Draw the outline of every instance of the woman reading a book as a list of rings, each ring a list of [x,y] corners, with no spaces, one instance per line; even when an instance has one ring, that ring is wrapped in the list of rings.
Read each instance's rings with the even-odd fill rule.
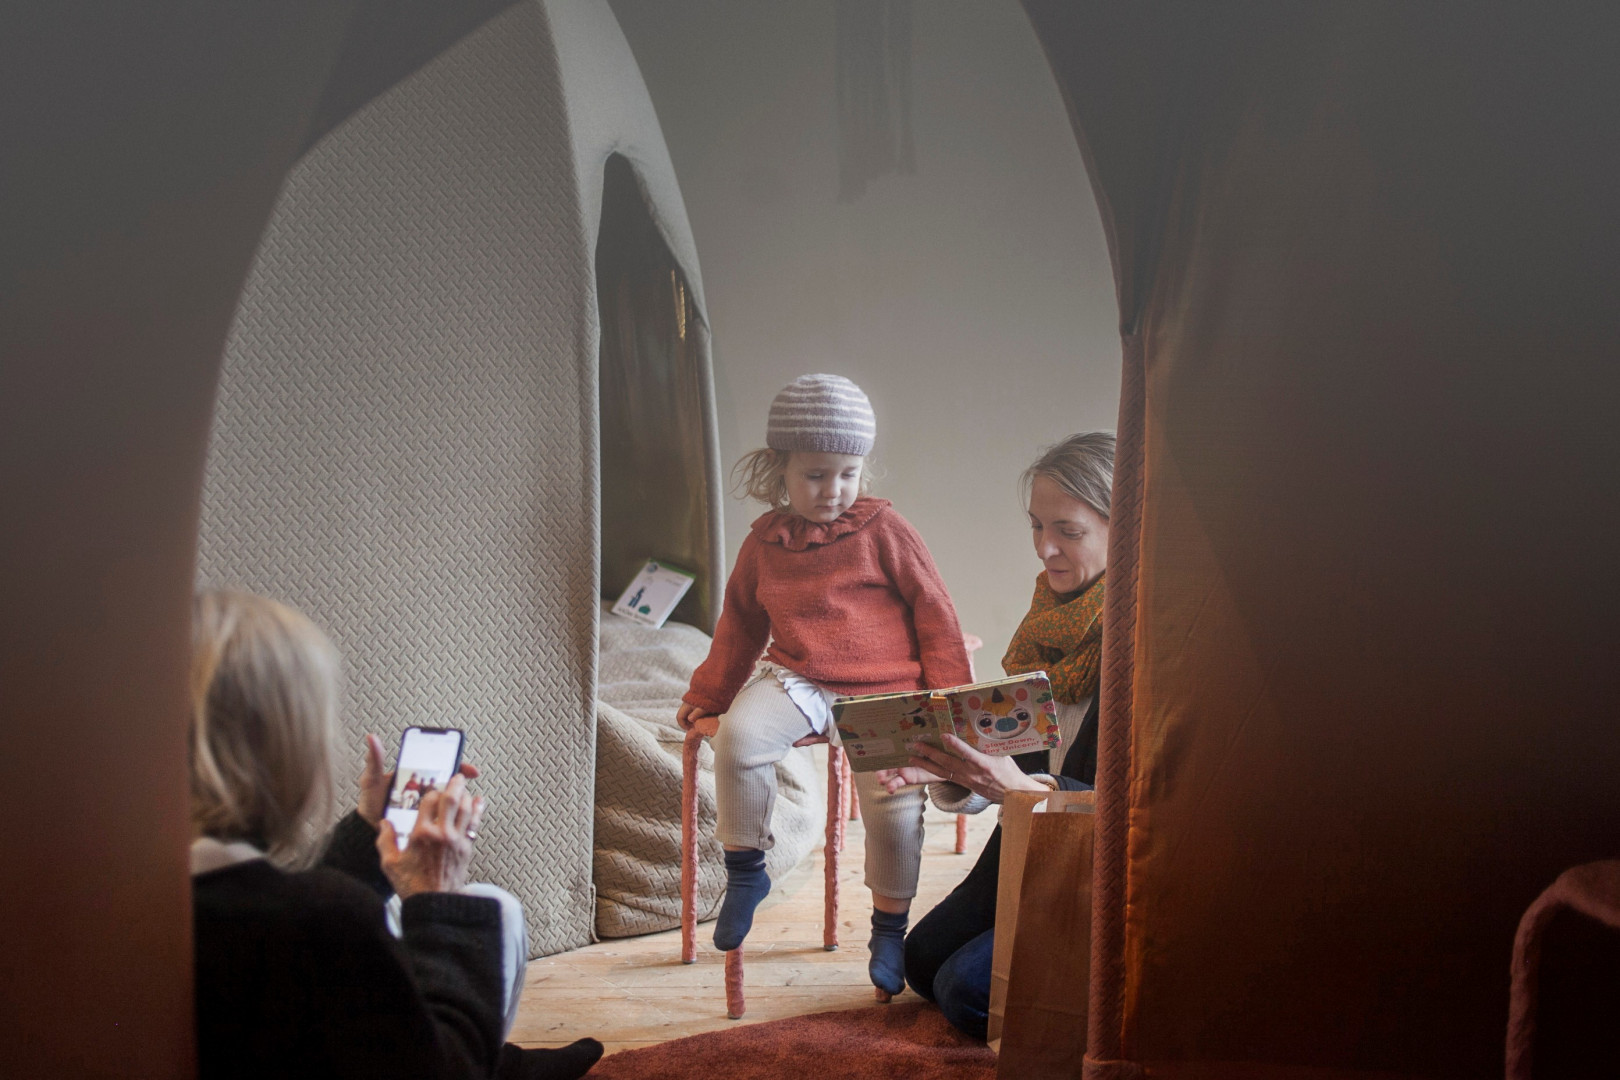
[[[1010,790],[1088,790],[1095,782],[1097,735],[1097,689],[1100,670],[1103,597],[1115,439],[1110,433],[1077,434],[1044,451],[1022,477],[1035,549],[1045,568],[1037,577],[1033,601],[1001,663],[1009,676],[1043,668],[1049,674],[1064,738],[1061,769],[1054,771],[1046,753],[1008,757],[985,756],[951,734],[944,734],[945,750],[917,742],[910,767],[873,773],[890,792],[926,782],[937,806],[951,812],[977,812],[1002,801]],[[1001,834],[998,826],[966,880],[917,923],[905,942],[905,980],[922,996],[937,1003],[954,1026],[982,1040],[987,1025]]]

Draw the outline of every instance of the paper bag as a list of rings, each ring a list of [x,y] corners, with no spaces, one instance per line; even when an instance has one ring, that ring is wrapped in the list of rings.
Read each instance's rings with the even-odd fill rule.
[[[987,1040],[992,1049],[997,1049],[1002,1028],[1008,976],[1011,964],[1011,948],[1015,935],[1024,864],[1032,815],[1037,806],[1043,806],[1051,792],[1019,792],[1008,792],[1003,803],[995,933],[993,946]]]
[[[1029,1080],[1051,1077],[1078,1077],[1084,1051],[1088,1009],[1094,793],[1056,792],[1048,794],[1012,793],[1005,805],[992,972],[989,1034],[1000,1053],[999,1076]]]

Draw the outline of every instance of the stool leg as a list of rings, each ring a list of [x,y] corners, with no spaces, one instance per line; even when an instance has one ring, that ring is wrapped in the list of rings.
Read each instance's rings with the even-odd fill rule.
[[[958,813],[955,819],[955,854],[965,854],[967,841],[967,815]]]
[[[728,1017],[732,1019],[741,1019],[746,1011],[743,974],[743,950],[741,946],[725,953],[725,984]]]
[[[854,772],[846,754],[843,771],[847,789],[848,809],[847,816],[849,820],[859,820],[861,815],[860,805],[855,793],[853,782]]]
[[[836,799],[833,789],[829,787],[829,828],[833,827],[833,819],[836,815],[836,850],[841,854],[847,845],[847,822],[855,816],[849,812],[850,805],[856,803],[857,799],[847,756],[840,748],[829,747],[829,754],[836,752],[842,763],[838,768]],[[829,785],[834,783],[833,762],[829,759]]]
[[[844,781],[844,753],[838,746],[829,746],[828,791],[828,815],[824,848],[825,885],[824,912],[824,948],[830,952],[838,948],[839,889],[838,856],[844,844],[845,818],[843,801],[853,789],[853,785],[846,785]]]
[[[698,760],[703,734],[692,730],[686,735],[683,747],[681,877],[681,961],[687,965],[696,961],[695,945],[698,860],[697,820],[699,803]]]

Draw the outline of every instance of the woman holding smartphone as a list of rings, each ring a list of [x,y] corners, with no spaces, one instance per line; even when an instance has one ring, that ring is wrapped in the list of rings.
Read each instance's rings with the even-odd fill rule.
[[[331,804],[331,744],[336,725],[338,660],[326,637],[299,612],[247,593],[209,591],[195,599],[190,746],[198,1050],[200,1077],[335,1077],[403,1075],[435,1077],[570,1078],[586,1073],[603,1051],[594,1039],[559,1050],[525,1050],[503,1042],[515,1013],[527,950],[520,905],[504,890],[467,884],[467,872],[484,803],[464,788],[476,770],[465,766],[442,788],[423,793],[403,845],[384,816],[392,776],[385,771],[381,742],[369,735],[358,808],[336,826],[317,867],[291,872],[312,821]]]

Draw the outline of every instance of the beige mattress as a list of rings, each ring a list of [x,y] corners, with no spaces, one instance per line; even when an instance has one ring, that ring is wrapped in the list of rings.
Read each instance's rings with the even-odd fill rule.
[[[680,916],[679,867],[681,758],[684,735],[675,724],[675,713],[692,671],[706,657],[711,639],[698,629],[674,622],[655,630],[603,611],[600,629],[594,866],[596,900],[595,931],[602,938],[624,937],[677,927]],[[774,880],[791,869],[810,852],[825,820],[824,788],[809,751],[800,748],[778,765],[779,796],[771,825],[778,843],[767,855],[767,866]],[[713,755],[705,743],[700,762],[700,863],[697,901],[700,920],[715,915],[725,880],[720,845],[712,837],[715,818]]]

